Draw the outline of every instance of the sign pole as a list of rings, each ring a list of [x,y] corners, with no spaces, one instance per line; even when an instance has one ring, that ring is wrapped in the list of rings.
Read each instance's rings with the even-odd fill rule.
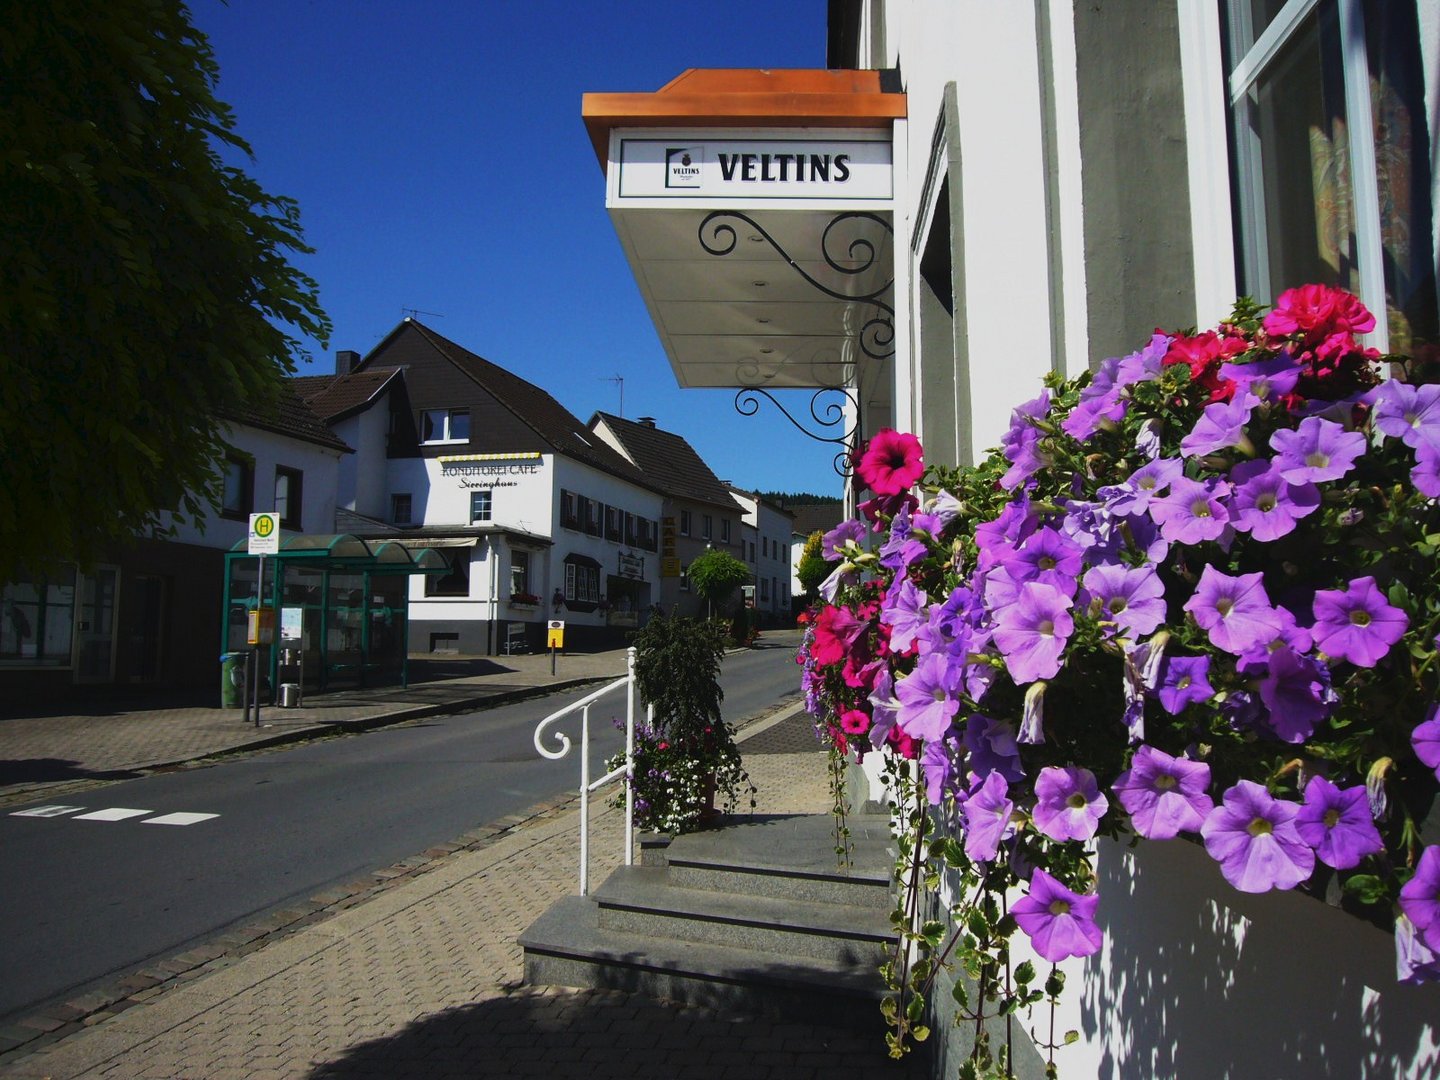
[[[255,702],[254,724],[257,729],[261,723],[261,702],[260,698],[261,680],[261,650],[263,643],[263,632],[257,635],[255,674],[254,694]],[[259,611],[264,612],[264,561],[265,557],[262,552],[258,557],[257,601]]]

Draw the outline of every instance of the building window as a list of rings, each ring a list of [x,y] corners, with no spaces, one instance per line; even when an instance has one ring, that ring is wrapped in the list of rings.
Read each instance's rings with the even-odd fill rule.
[[[449,548],[437,550],[447,563],[447,573],[443,575],[427,575],[425,583],[425,596],[450,596],[469,597],[469,577],[471,548]]]
[[[567,602],[598,603],[599,597],[599,568],[581,563],[566,561],[565,566],[565,578],[564,595]]]
[[[770,583],[768,579],[760,578],[760,600],[768,602],[770,594]]]
[[[492,489],[471,491],[470,510],[470,518],[471,524],[492,521]]]
[[[468,442],[470,437],[470,418],[468,409],[438,409],[423,411],[421,415],[421,429],[420,438],[423,443],[461,443]]]
[[[301,518],[302,502],[302,471],[277,465],[275,472],[274,495],[274,510],[280,520],[282,527],[297,531],[302,530]]]
[[[562,527],[569,529],[580,529],[579,500],[576,493],[561,489],[560,519]]]
[[[638,542],[637,529],[637,521],[636,516],[628,512],[624,514],[624,529],[625,543],[630,546],[637,546]]]
[[[1436,289],[1433,256],[1433,206],[1411,193],[1431,189],[1430,161],[1420,148],[1427,144],[1424,90],[1415,5],[1359,0],[1348,22],[1336,0],[1322,0],[1298,19],[1289,8],[1232,0],[1227,5],[1228,66],[1243,292],[1268,302],[1284,289],[1313,281],[1336,285],[1357,294],[1378,317],[1372,343],[1383,351],[1406,352],[1437,338]]]
[[[690,510],[680,510],[680,522],[679,531],[682,536],[688,536],[692,535],[692,515]]]
[[[412,523],[412,495],[408,493],[396,493],[391,495],[391,522],[398,525],[408,525]]]
[[[0,586],[0,667],[11,666],[70,667],[72,660],[72,644],[75,626],[76,570],[74,566],[66,566],[57,570],[53,576],[36,580],[22,578]]]
[[[236,455],[227,455],[224,466],[221,499],[221,516],[239,519],[247,519],[253,508],[253,466],[250,460]]]
[[[531,595],[529,584],[530,552],[522,550],[512,550],[511,555],[510,580],[510,593],[512,598],[518,595]]]
[[[582,498],[584,530],[587,534],[598,537],[603,535],[603,526],[604,504],[594,500]]]
[[[708,541],[712,539],[713,531],[713,520],[711,515],[703,515],[702,520],[702,538]]]
[[[731,539],[731,521],[728,519],[722,519],[721,524],[721,540],[725,543],[729,543]]]
[[[621,513],[615,506],[605,506],[605,535],[606,539],[617,542],[623,541],[623,534],[621,524]]]
[[[752,564],[756,562],[756,551],[754,542],[752,540],[749,544],[749,560]]]

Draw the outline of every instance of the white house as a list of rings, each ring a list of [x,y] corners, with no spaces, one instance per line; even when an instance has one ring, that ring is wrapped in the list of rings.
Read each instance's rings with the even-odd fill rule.
[[[730,486],[730,494],[741,508],[743,516],[742,535],[746,541],[745,560],[752,570],[754,590],[754,608],[760,617],[762,626],[773,626],[789,622],[791,614],[792,578],[791,542],[794,523],[793,514],[763,499],[756,493]]]

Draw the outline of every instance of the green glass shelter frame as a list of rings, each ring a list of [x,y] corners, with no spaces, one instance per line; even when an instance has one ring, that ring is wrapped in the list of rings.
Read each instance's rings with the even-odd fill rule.
[[[444,557],[434,549],[408,546],[398,539],[363,539],[350,534],[283,534],[278,554],[264,556],[263,597],[258,587],[259,556],[248,554],[248,541],[240,540],[225,556],[224,611],[221,648],[223,654],[257,649],[271,689],[280,684],[281,651],[303,657],[303,682],[307,693],[390,684],[408,685],[408,580],[414,574],[443,575],[448,569]],[[273,645],[248,645],[248,611],[263,606],[275,612]],[[298,611],[299,641],[282,640],[281,629],[287,614],[292,628]]]

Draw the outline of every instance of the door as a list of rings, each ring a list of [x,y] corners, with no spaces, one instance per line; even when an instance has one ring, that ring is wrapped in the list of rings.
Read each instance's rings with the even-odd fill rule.
[[[98,566],[83,576],[80,594],[80,608],[77,619],[77,652],[76,681],[82,683],[97,683],[113,681],[115,664],[115,622],[117,603],[119,571],[114,567]]]

